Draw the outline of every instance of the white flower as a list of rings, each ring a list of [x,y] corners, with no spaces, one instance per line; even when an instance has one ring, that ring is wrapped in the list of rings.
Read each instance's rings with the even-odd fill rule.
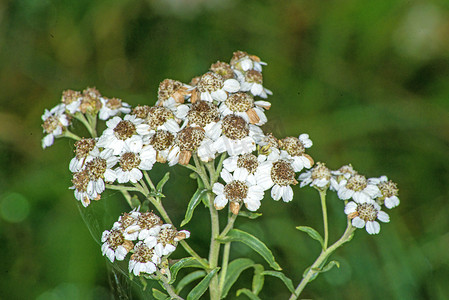
[[[268,110],[271,106],[271,103],[264,101],[254,101],[254,98],[250,95],[246,93],[239,92],[229,96],[220,106],[220,113],[225,116],[232,114],[242,117],[248,123],[254,124],[259,126],[264,124],[267,122],[267,118],[264,112],[264,108]]]
[[[114,116],[121,113],[127,114],[131,112],[130,105],[127,103],[123,102],[119,99],[115,98],[110,99],[102,97],[100,97],[100,100],[102,104],[102,107],[99,112],[99,118],[102,120],[106,120],[113,116]]]
[[[361,204],[369,202],[373,200],[380,195],[379,189],[376,185],[371,183],[362,175],[355,174],[346,180],[346,179],[341,180],[335,188],[337,192],[338,197],[342,200],[347,200],[351,198],[356,202]]]
[[[206,136],[214,140],[218,138],[221,132],[221,128],[219,123],[217,123],[220,119],[220,114],[217,106],[213,102],[209,102],[201,100],[199,100],[194,103],[192,103],[186,117],[186,121],[183,125],[183,128],[187,126],[197,126],[202,127],[205,131]]]
[[[151,147],[155,150],[155,155],[154,159],[159,162],[164,163],[166,162],[170,151],[174,143],[175,135],[165,130],[158,130],[152,135],[148,136],[148,141],[144,141],[144,145]]]
[[[149,109],[145,122],[145,123],[149,125],[149,131],[148,133],[152,134],[158,130],[164,130],[168,131],[172,133],[177,133],[180,129],[179,125],[175,118],[176,118],[176,110],[174,113],[171,109],[164,106],[154,106]],[[188,107],[184,105],[182,106],[186,109],[182,110],[182,114],[186,114]],[[185,119],[185,116],[181,117]]]
[[[248,53],[241,51],[237,51],[233,53],[233,56],[230,63],[231,67],[237,70],[245,71],[254,70],[261,72],[262,72],[262,67],[263,65],[267,65],[266,63],[261,61],[260,58],[254,55],[249,55]]]
[[[311,147],[313,143],[309,138],[308,134],[301,134],[298,138],[294,137],[287,137],[279,141],[279,146],[280,144],[282,150],[285,150],[288,155],[288,158],[293,160],[292,165],[295,171],[295,172],[299,172],[304,168],[311,168],[314,162],[311,156],[305,153],[305,149]]]
[[[272,188],[271,191],[271,196],[274,200],[278,200],[282,198],[284,202],[290,202],[293,198],[293,191],[290,185],[295,185],[298,183],[295,178],[295,172],[290,160],[287,157],[285,152],[279,154],[278,152],[272,151],[268,156],[266,161],[261,164],[260,168],[255,175],[256,177],[257,184],[265,190]]]
[[[186,127],[177,133],[173,147],[171,148],[167,158],[170,166],[172,166],[178,163],[184,165],[188,164],[193,154],[197,153],[199,158],[203,161],[206,162],[214,159],[216,151],[215,151],[213,142],[205,134],[205,130],[200,127]]]
[[[47,134],[42,140],[42,147],[45,148],[50,146],[54,143],[54,138],[62,135],[66,129],[70,124],[70,119],[65,113],[65,104],[59,104],[51,109],[50,111],[46,109],[44,113],[41,118],[42,118],[43,124],[42,123],[43,131]]]
[[[103,232],[101,240],[102,244],[101,249],[103,255],[108,257],[108,259],[113,263],[115,259],[120,260],[124,260],[129,251],[135,246],[131,241],[125,239],[123,234],[123,230],[119,229],[113,229],[110,231],[107,230]]]
[[[157,237],[157,242],[155,246],[154,245],[155,253],[160,257],[171,254],[176,248],[177,242],[175,239],[178,235],[179,234],[177,230],[170,224],[165,224],[161,226],[161,229]],[[182,233],[181,236],[185,236],[185,233]]]
[[[165,79],[159,84],[158,93],[158,100],[155,105],[164,105],[166,101],[172,99],[179,104],[184,103],[186,97],[188,96],[189,92],[192,88],[191,86],[182,83],[182,82],[170,79]]]
[[[98,147],[96,147],[96,139],[89,138],[87,139],[81,139],[75,143],[75,157],[70,161],[69,168],[70,172],[79,172],[83,168],[85,163],[91,160],[99,155],[100,151]]]
[[[383,222],[389,222],[389,215],[381,210],[379,205],[373,201],[367,202],[362,204],[351,201],[345,206],[345,212],[348,216],[349,219],[352,219],[352,225],[357,228],[361,228],[365,227],[367,232],[370,234],[378,234],[380,231],[380,224],[376,221],[377,219]]]
[[[260,207],[264,194],[263,188],[254,183],[251,183],[247,180],[249,172],[244,169],[238,169],[232,174],[224,168],[220,174],[226,185],[219,183],[215,183],[213,187],[213,191],[216,195],[214,202],[214,206],[219,210],[224,208],[228,202],[232,202],[239,207],[241,203],[244,203],[248,210],[255,211]],[[234,214],[238,214],[238,210],[233,212]]]
[[[135,274],[133,275],[138,276],[142,273],[152,274],[152,273],[156,272],[157,268],[156,266],[161,263],[160,257],[155,253],[155,249],[149,247],[143,242],[138,242],[134,248],[134,252],[131,256],[129,263],[129,272]]]
[[[249,153],[244,155],[233,156],[229,157],[223,161],[223,168],[231,173],[233,172],[238,173],[244,172],[248,174],[246,179],[250,184],[255,185],[256,183],[256,179],[255,174],[260,168],[260,164],[264,161],[264,157],[259,155],[258,157],[253,154]]]
[[[227,115],[220,123],[222,134],[214,143],[214,147],[218,153],[227,152],[231,156],[254,152],[256,148],[256,144],[255,140],[258,135],[262,135],[263,133],[261,129],[255,125],[249,124],[241,117],[233,115]]]
[[[134,115],[126,115],[123,120],[117,116],[111,119],[106,122],[107,128],[100,137],[97,146],[100,147],[109,148],[113,150],[114,155],[118,155],[124,152],[126,146],[130,149],[138,148],[142,146],[142,136],[149,133],[149,126],[146,124],[142,124],[143,120],[135,117]]]
[[[240,88],[239,82],[235,79],[230,79],[224,80],[222,76],[218,74],[212,72],[208,72],[201,77],[197,85],[197,89],[200,94],[200,99],[211,102],[214,100],[221,101],[225,101],[229,95],[226,93],[233,93],[237,92]]]
[[[254,70],[250,70],[244,73],[237,71],[236,72],[237,77],[240,83],[240,91],[245,92],[250,92],[254,96],[258,96],[263,98],[267,98],[267,95],[272,95],[271,91],[263,87],[263,80],[262,73],[258,71]]]
[[[310,170],[299,175],[298,181],[299,179],[301,182],[300,187],[303,187],[309,184],[314,187],[321,189],[329,187],[331,176],[330,170],[326,167],[324,163],[318,162],[315,167]]]
[[[114,156],[111,149],[106,149],[92,157],[90,161],[85,164],[85,168],[78,172],[74,173],[72,181],[73,185],[70,189],[74,189],[75,198],[82,202],[83,206],[87,207],[90,203],[90,200],[100,200],[100,194],[105,190],[105,182],[112,182],[116,180],[116,175],[112,168],[117,162],[118,158]]]
[[[377,200],[381,203],[384,203],[385,207],[389,208],[390,209],[395,207],[399,205],[400,201],[398,197],[398,193],[399,191],[397,187],[397,184],[390,180],[385,176],[382,176],[378,178],[372,178],[368,179],[369,183],[376,184],[380,190],[380,194]]]
[[[140,149],[136,147],[137,148],[132,149],[125,145],[125,152],[120,156],[119,163],[119,167],[115,169],[118,183],[125,183],[130,182],[135,183],[142,179],[143,174],[142,174],[141,170],[152,170],[153,165],[156,161],[156,150],[151,146],[147,146],[143,147],[140,144]]]

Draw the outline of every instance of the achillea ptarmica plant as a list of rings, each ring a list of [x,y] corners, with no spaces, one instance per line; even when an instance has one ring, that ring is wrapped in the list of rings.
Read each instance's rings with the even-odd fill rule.
[[[357,229],[365,229],[370,236],[380,233],[380,222],[389,223],[390,217],[384,210],[399,206],[399,190],[396,183],[384,176],[370,178],[359,173],[349,164],[332,171],[324,161],[315,163],[310,135],[300,132],[284,137],[264,130],[272,103],[264,99],[273,93],[264,86],[263,69],[268,65],[258,57],[243,51],[236,51],[229,62],[218,61],[202,74],[194,78],[187,84],[174,79],[165,79],[160,83],[153,102],[132,106],[118,98],[106,98],[95,88],[89,87],[81,91],[64,90],[60,103],[43,114],[43,149],[51,146],[56,138],[67,137],[74,140],[74,157],[70,160],[69,169],[72,174],[71,186],[87,225],[94,233],[101,227],[101,252],[114,267],[146,290],[147,280],[160,281],[153,290],[153,298],[162,299],[198,299],[208,293],[211,299],[218,300],[231,294],[230,289],[240,273],[236,272],[254,265],[257,288],[238,290],[237,295],[244,293],[253,299],[258,299],[266,276],[274,276],[282,279],[291,294],[290,299],[297,299],[308,282],[338,263],[332,261],[325,265],[330,255],[345,243],[349,242]],[[235,228],[238,218],[247,218],[253,223],[267,210],[267,201],[273,207],[295,203],[297,210],[303,205],[298,186],[302,187],[310,186],[318,191],[321,204],[324,229],[322,234],[308,226],[297,226],[321,244],[321,252],[315,261],[304,273],[296,289],[276,261],[275,254],[260,239],[249,233]],[[96,219],[90,213],[95,205],[112,205],[109,197],[121,194],[132,210],[122,214],[111,226],[102,224],[103,217]],[[341,215],[347,219],[346,229],[340,238],[330,245],[326,194],[334,191],[338,200],[331,204],[341,206]],[[193,231],[191,240],[189,230],[177,230],[194,222],[203,222],[197,228],[205,227],[204,219],[195,218],[194,212],[204,208],[210,215],[210,244],[208,256],[204,259],[204,248],[197,252],[192,246],[201,238],[201,232]],[[195,193],[191,196],[171,185],[168,172],[157,182],[153,182],[163,168],[186,168],[197,185]],[[263,267],[247,258],[229,261],[232,243],[243,243],[262,256],[268,265]],[[187,206],[183,221],[171,217],[165,206],[166,202],[174,207]],[[75,122],[84,126],[90,136],[82,137],[72,132]],[[163,190],[168,188],[176,191],[176,196],[166,196]],[[180,270],[187,267],[199,269],[189,273]],[[184,291],[196,281],[195,286],[190,292]],[[300,242],[301,237],[292,236],[291,240]],[[102,196],[111,189],[116,193]],[[185,251],[187,256],[179,258]],[[106,128],[98,133],[98,128]],[[176,251],[181,246],[184,251]]]

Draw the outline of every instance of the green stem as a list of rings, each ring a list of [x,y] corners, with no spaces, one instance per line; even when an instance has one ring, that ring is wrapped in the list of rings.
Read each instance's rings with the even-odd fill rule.
[[[356,228],[352,226],[351,222],[352,221],[348,220],[346,229],[341,238],[328,248],[325,250],[323,249],[320,255],[310,267],[308,271],[297,287],[294,293],[288,298],[291,300],[297,299],[303,290],[310,280],[315,274],[319,272],[318,270],[326,259],[337,249],[352,238],[352,234],[353,234]]]
[[[233,228],[234,223],[238,215],[231,213],[231,217],[229,218],[228,219],[228,223],[221,233],[220,236],[221,237],[225,237],[229,231]]]
[[[219,233],[219,220],[218,213],[214,205],[214,199],[211,193],[208,193],[209,207],[210,214],[211,220],[211,238],[209,254],[209,265],[211,269],[215,269],[218,265],[218,261],[220,250],[220,244],[217,240]],[[210,177],[208,177],[203,163],[200,162],[197,155],[193,155],[196,169],[198,174],[203,182],[204,186],[209,190],[211,190],[211,188],[215,182],[213,178],[215,178],[215,167],[209,163],[206,165],[208,169]],[[218,300],[220,297],[219,284],[217,274],[211,279],[209,287],[210,293],[210,298]]]
[[[141,191],[141,189],[137,188],[138,187],[122,186],[118,186],[110,184],[105,184],[105,187],[108,189],[123,191]]]
[[[174,289],[169,283],[168,279],[162,274],[161,275],[160,271],[156,271],[159,279],[162,281],[164,289],[168,292],[172,300],[173,299],[184,300],[178,295],[177,295]]]
[[[217,166],[216,169],[216,171],[213,177],[213,181],[216,182],[217,182],[221,172],[223,166],[223,162],[226,157],[227,157],[227,153],[225,151],[221,156]]]
[[[321,201],[322,211],[323,216],[324,232],[324,241],[323,250],[326,250],[328,245],[328,219],[327,215],[326,196],[326,190],[319,190],[320,197]]]
[[[90,123],[86,118],[81,112],[78,112],[73,116],[78,120],[85,126],[89,133],[92,137],[97,137],[95,129],[92,128]]]
[[[154,191],[156,191],[156,189],[147,171],[143,171],[143,173],[147,182],[150,186],[150,188]]]
[[[80,139],[82,138],[77,135],[73,133],[68,130],[66,130],[63,134],[62,136],[65,137],[70,138],[77,141],[82,140]]]
[[[223,288],[227,271],[228,266],[231,243],[232,242],[227,242],[229,243],[225,243],[223,253],[223,258],[221,270],[220,274],[219,285],[219,290],[221,295]]]
[[[91,133],[93,138],[97,137],[96,127],[97,123],[97,115],[87,114],[87,119],[90,127],[92,131]]]
[[[220,295],[221,295],[223,288],[227,271],[227,269],[229,261],[229,257],[231,242],[229,242],[224,244],[223,256],[221,272],[220,273],[219,287]],[[229,210],[228,215],[228,222],[226,226],[220,235],[220,237],[224,237],[232,228],[237,217],[237,215],[232,214]]]

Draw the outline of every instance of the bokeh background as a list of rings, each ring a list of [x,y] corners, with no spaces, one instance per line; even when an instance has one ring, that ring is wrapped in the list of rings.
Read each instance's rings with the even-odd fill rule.
[[[360,229],[352,242],[339,250],[333,257],[342,264],[310,283],[301,297],[316,299],[449,299],[449,188],[449,1],[355,0],[330,1],[176,0],[78,0],[3,0],[0,6],[0,298],[9,299],[111,299],[114,293],[109,284],[108,265],[82,219],[72,192],[68,164],[73,152],[73,142],[58,139],[52,147],[43,151],[40,145],[42,134],[40,117],[44,109],[56,106],[64,89],[80,90],[93,85],[108,97],[119,97],[133,105],[154,103],[159,82],[166,78],[189,82],[192,77],[202,74],[217,60],[228,61],[236,49],[259,55],[269,65],[264,68],[264,84],[274,92],[267,128],[280,137],[308,132],[315,144],[308,152],[318,161],[325,161],[333,170],[348,162],[368,177],[387,175],[399,184],[401,205],[390,212],[391,223],[382,225],[379,236],[370,236]],[[237,220],[237,227],[251,232],[267,243],[296,285],[304,269],[312,263],[320,250],[317,243],[294,228],[300,224],[322,229],[318,196],[314,190],[295,187],[295,202],[284,204],[265,199],[261,209],[263,216],[257,220]],[[195,188],[186,171],[175,168],[167,185],[166,205],[178,226],[183,217],[183,210]],[[199,207],[187,229],[192,232],[191,243],[201,254],[206,255],[209,235],[207,211]],[[121,212],[127,210],[119,194],[110,191],[96,205],[101,208],[105,230]],[[344,231],[343,203],[330,194],[331,241]],[[267,278],[261,299],[287,299],[288,291],[276,278]],[[232,258],[247,255],[264,263],[245,246],[234,245]],[[246,271],[235,287],[250,287],[252,271]],[[167,169],[159,166],[152,174],[157,181]],[[138,294],[124,284],[125,293],[138,299]],[[183,256],[182,250],[174,256]]]

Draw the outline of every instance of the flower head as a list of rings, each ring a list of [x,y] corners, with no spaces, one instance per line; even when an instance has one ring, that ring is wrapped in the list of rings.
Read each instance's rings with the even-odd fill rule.
[[[362,204],[351,201],[345,206],[345,212],[348,216],[348,218],[352,220],[352,224],[354,227],[361,228],[365,227],[367,232],[370,234],[378,234],[380,231],[380,224],[375,220],[379,220],[383,222],[389,222],[389,217],[387,213],[383,212],[378,204],[373,201],[367,202]]]
[[[59,104],[50,110],[50,111],[46,109],[44,113],[41,118],[42,118],[43,123],[42,125],[44,133],[47,134],[42,140],[42,147],[44,148],[48,147],[52,145],[55,137],[61,136],[70,124],[70,118],[65,113],[65,104]]]

